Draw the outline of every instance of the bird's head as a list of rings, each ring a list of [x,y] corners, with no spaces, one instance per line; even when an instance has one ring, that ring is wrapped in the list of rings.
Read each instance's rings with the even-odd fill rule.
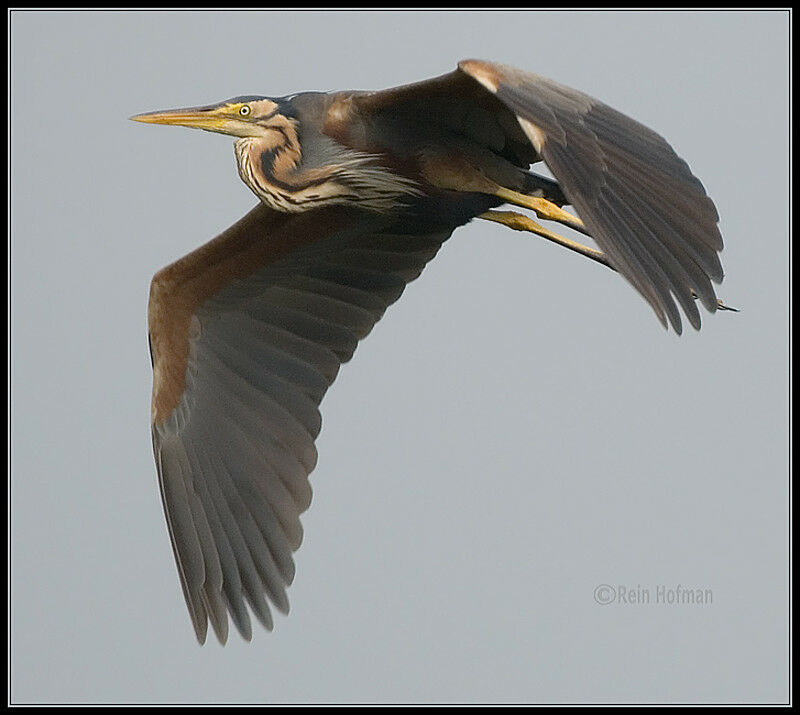
[[[406,197],[420,193],[415,182],[393,172],[378,162],[376,155],[355,150],[337,142],[322,132],[327,106],[333,101],[326,94],[317,92],[276,99],[257,96],[237,97],[214,105],[146,113],[133,116],[132,120],[147,123],[186,126],[236,137],[235,151],[240,178],[267,205],[279,211],[298,212],[328,204],[351,204],[380,212],[404,205]]]
[[[281,129],[293,121],[290,102],[258,96],[240,96],[213,105],[152,112],[132,116],[131,120],[148,123],[185,126],[228,135],[240,138],[253,137],[265,137]]]
[[[132,120],[146,123],[185,126],[236,137],[235,150],[240,177],[268,206],[282,210],[297,210],[286,192],[276,186],[274,180],[278,175],[285,180],[295,171],[303,155],[298,131],[300,125],[290,99],[274,99],[258,96],[240,96],[212,105],[146,113],[133,116]]]

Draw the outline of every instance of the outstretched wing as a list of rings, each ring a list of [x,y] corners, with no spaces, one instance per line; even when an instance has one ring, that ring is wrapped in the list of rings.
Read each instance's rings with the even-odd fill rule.
[[[660,135],[599,101],[543,77],[500,65],[472,60],[459,63],[459,68],[482,84],[516,115],[520,124],[560,184],[564,192],[611,263],[648,300],[664,325],[667,318],[678,333],[682,323],[673,295],[694,327],[700,327],[700,318],[692,296],[693,289],[710,312],[718,305],[711,281],[721,282],[723,274],[718,255],[724,244],[716,223],[720,217],[700,182]]]
[[[245,602],[269,630],[273,625],[267,598],[281,612],[289,610],[285,590],[295,574],[292,554],[303,539],[299,516],[309,505],[312,492],[307,478],[317,462],[314,441],[322,426],[318,406],[342,363],[350,359],[357,344],[436,253],[451,231],[424,235],[400,235],[389,232],[379,218],[339,207],[298,214],[280,214],[260,205],[220,236],[158,273],[151,284],[149,330],[154,372],[152,438],[163,504],[182,587],[198,640],[204,642],[209,620],[222,643],[228,638],[228,613],[244,639],[251,639],[251,622]]]
[[[565,195],[613,266],[648,300],[664,326],[669,321],[677,332],[681,332],[680,306],[695,329],[701,325],[693,291],[711,313],[718,307],[712,281],[720,283],[723,273],[718,253],[723,248],[715,206],[687,165],[660,135],[599,101],[543,77],[498,64],[467,59],[459,64],[459,69],[441,77],[356,98],[363,112],[383,112],[405,108],[431,122],[440,122],[523,168],[541,159],[548,165]]]

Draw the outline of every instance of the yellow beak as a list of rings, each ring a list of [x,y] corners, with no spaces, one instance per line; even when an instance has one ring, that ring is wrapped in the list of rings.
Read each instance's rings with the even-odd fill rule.
[[[140,114],[130,117],[131,120],[146,123],[170,125],[177,125],[214,131],[222,131],[227,124],[227,120],[211,111],[207,110],[184,109],[163,111]]]

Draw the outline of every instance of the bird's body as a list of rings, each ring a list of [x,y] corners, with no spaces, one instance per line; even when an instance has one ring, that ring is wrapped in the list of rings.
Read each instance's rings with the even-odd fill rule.
[[[680,307],[693,326],[700,327],[696,299],[712,312],[719,307],[711,282],[722,280],[717,210],[698,181],[661,136],[596,100],[544,78],[500,65],[470,60],[443,77],[380,92],[309,92],[282,98],[247,96],[204,107],[139,115],[139,121],[190,126],[233,136],[239,176],[260,200],[255,209],[215,239],[156,274],[151,285],[148,323],[154,374],[152,413],[154,449],[165,512],[183,589],[198,639],[204,642],[208,621],[224,643],[230,616],[244,638],[252,634],[246,603],[268,629],[273,626],[265,596],[281,611],[289,609],[284,590],[294,576],[293,554],[303,537],[298,515],[311,503],[308,476],[317,462],[314,441],[322,425],[318,406],[340,365],[457,227],[478,216],[536,233],[615,268],[647,299],[663,324],[681,330]],[[509,202],[593,236],[602,251],[579,245],[518,214],[491,210]],[[556,181],[528,172],[531,164],[544,160]],[[568,203],[576,209],[578,217],[559,208]]]

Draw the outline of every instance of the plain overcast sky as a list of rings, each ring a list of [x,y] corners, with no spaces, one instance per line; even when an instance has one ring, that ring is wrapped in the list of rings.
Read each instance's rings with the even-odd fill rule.
[[[780,702],[787,698],[787,494],[788,16],[784,13],[243,13],[71,13],[11,12],[12,506],[11,698],[13,702]],[[319,456],[288,618],[278,616],[273,634],[257,628],[253,641],[198,647],[186,612],[162,513],[149,437],[150,368],[144,318],[151,274],[232,224],[256,202],[237,176],[230,138],[185,129],[146,126],[126,120],[135,112],[215,102],[239,94],[283,95],[303,90],[378,89],[443,74],[464,57],[491,59],[534,71],[597,97],[662,133],[700,177],[721,213],[726,278],[718,294],[742,312],[705,315],[702,332],[664,333],[645,301],[612,272],[544,241],[479,221],[459,230],[358,350],[324,400]],[[704,605],[657,603],[659,594],[680,587],[712,592]],[[650,596],[650,603],[597,603],[602,584]]]

